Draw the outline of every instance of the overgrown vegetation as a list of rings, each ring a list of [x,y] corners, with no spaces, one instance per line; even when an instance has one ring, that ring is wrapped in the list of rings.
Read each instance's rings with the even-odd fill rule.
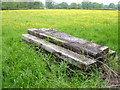
[[[109,48],[118,52],[118,47],[117,49],[118,43],[118,16],[117,11],[87,10],[13,10],[15,11],[9,10],[5,10],[7,11],[2,11],[2,63],[3,85],[2,83],[3,88],[23,88],[21,87],[28,88],[103,88],[107,86],[108,86],[109,79],[107,75],[103,73],[103,69],[100,69],[102,68],[90,70],[89,72],[83,71],[74,67],[70,67],[67,62],[61,61],[60,65],[58,62],[59,59],[51,54],[47,54],[42,51],[44,50],[39,49],[36,52],[33,47],[31,47],[23,42],[21,39],[21,35],[27,33],[25,29],[34,28],[53,28],[69,34],[77,37],[97,43],[101,45],[108,46]],[[111,67],[115,70],[118,71],[119,66],[118,64],[118,60],[114,59],[116,60],[110,60],[108,64]],[[104,79],[101,78],[104,76]]]

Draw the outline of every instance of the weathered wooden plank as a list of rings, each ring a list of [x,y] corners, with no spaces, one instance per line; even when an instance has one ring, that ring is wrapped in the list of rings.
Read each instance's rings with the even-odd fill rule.
[[[59,31],[53,29],[49,29],[43,28],[41,29],[28,29],[28,33],[35,36],[40,37],[38,38],[46,39],[53,43],[66,48],[71,50],[80,54],[86,54],[93,57],[98,58],[96,57],[101,57],[108,53],[109,49],[107,46],[104,46],[93,43],[85,40],[81,39],[75,37]]]
[[[80,68],[81,68],[81,65],[85,65],[86,66],[92,64],[96,62],[96,60],[88,58],[83,55],[78,54],[72,51],[56,45],[52,43],[48,42],[47,42],[44,40],[29,34],[23,34],[22,37],[23,40],[29,43],[37,45],[49,52],[52,53],[57,56],[61,58],[66,61],[67,61],[72,64]]]

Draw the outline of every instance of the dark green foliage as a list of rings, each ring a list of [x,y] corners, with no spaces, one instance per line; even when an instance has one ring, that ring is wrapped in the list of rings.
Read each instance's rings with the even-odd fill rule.
[[[118,9],[118,5],[116,5],[113,3],[108,4],[110,5],[106,5],[95,2],[84,1],[81,3],[74,3],[74,2],[69,5],[65,2],[60,3],[56,3],[52,0],[46,0],[45,5],[40,1],[38,2],[39,1],[35,2],[37,1],[33,2],[2,2],[2,10],[9,10],[24,9],[45,9],[43,8],[52,9],[89,9],[87,10],[91,9],[89,10],[93,9],[91,10],[98,9],[109,9],[107,10],[112,9],[114,9],[112,10],[117,9]]]
[[[61,2],[63,3],[56,4],[55,7],[57,9],[67,9],[68,8],[68,4],[65,2]]]
[[[82,8],[84,9],[88,9],[88,3],[90,2],[82,2]]]
[[[2,10],[11,10],[24,9],[43,9],[43,5],[44,6],[42,2],[2,2]]]
[[[69,5],[69,9],[78,9],[78,4],[76,3],[72,3]]]
[[[33,8],[36,9],[42,9],[44,5],[43,4],[42,2],[34,2]]]
[[[46,3],[46,8],[49,9],[54,9],[54,2],[51,0],[46,0],[45,5]]]
[[[116,9],[114,8],[116,7],[114,3],[110,3],[108,7],[112,9]]]

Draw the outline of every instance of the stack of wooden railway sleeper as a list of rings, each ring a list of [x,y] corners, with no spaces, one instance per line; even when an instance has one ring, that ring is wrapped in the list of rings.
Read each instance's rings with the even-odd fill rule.
[[[88,66],[92,64],[95,64],[98,60],[102,60],[102,61],[106,60],[111,56],[115,57],[115,51],[110,50],[107,46],[104,46],[93,43],[89,41],[84,40],[70,35],[59,31],[54,29],[48,29],[44,28],[40,29],[36,29],[32,28],[34,29],[28,29],[28,34],[22,34],[22,38],[24,41],[33,45],[36,45],[60,58],[80,68],[84,65],[84,66]]]

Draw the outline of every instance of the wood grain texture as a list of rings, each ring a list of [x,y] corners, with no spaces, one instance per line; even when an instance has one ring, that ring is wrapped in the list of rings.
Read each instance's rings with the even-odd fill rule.
[[[80,68],[81,68],[81,66],[85,65],[86,66],[90,65],[96,62],[96,60],[88,58],[83,55],[81,55],[72,51],[59,46],[49,42],[47,42],[44,40],[29,34],[23,34],[22,37],[23,40],[31,44],[34,44],[39,46],[49,52],[55,55],[56,56],[57,56],[70,63]]]
[[[91,56],[95,58],[102,57],[103,57],[109,52],[109,48],[106,46],[99,45],[91,42],[89,41],[84,40],[79,38],[77,38],[68,34],[58,31],[54,29],[49,29],[44,28],[40,29],[28,29],[28,33],[37,37],[42,38],[40,39],[45,39],[57,45],[61,46],[65,48],[73,51],[79,54],[83,54]]]

